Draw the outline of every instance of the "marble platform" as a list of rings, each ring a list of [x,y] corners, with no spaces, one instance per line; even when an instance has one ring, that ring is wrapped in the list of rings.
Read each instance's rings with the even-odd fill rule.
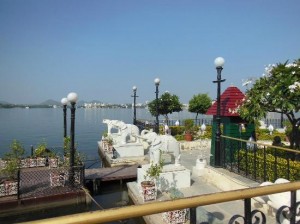
[[[181,165],[177,166],[173,164],[163,165],[163,170],[158,179],[156,183],[157,185],[158,190],[163,191],[165,191],[173,187],[178,188],[176,189],[186,188],[191,186],[191,171],[183,166]],[[150,166],[150,164],[144,164],[146,165],[142,165],[142,167],[137,169],[137,181],[138,185],[143,181],[145,180],[145,176],[147,171]]]

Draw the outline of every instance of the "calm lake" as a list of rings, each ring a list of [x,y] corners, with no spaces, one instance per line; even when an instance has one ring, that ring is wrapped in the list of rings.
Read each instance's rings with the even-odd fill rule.
[[[0,157],[9,150],[9,147],[14,138],[20,141],[24,147],[28,156],[31,152],[31,145],[36,146],[45,141],[50,148],[55,147],[61,147],[63,144],[63,112],[62,108],[41,109],[43,108],[28,109],[15,108],[11,109],[0,109]],[[103,109],[90,109],[76,108],[75,125],[75,141],[78,150],[84,153],[88,160],[99,160],[96,163],[92,161],[86,163],[87,168],[93,164],[93,167],[100,167],[100,161],[97,147],[97,143],[101,138],[103,132],[107,130],[107,125],[102,123],[103,119],[110,119],[121,120],[127,123],[132,123],[133,113],[133,109],[111,109],[107,108]],[[94,199],[104,208],[108,208],[115,207],[117,202],[121,200],[127,189],[125,183],[121,187],[118,181],[117,183],[109,186],[102,186],[100,195],[94,195]],[[69,212],[62,212],[62,214],[58,214],[57,210],[51,211],[45,211],[36,216],[38,214],[13,217],[10,219],[0,220],[1,223],[13,223],[23,221],[28,221],[34,219],[39,219],[72,213],[76,213],[80,211],[85,211],[80,208],[63,209]],[[195,118],[195,114],[190,113],[186,110],[179,113],[173,113],[168,117],[173,120],[182,120],[188,118]],[[137,108],[137,119],[141,119],[154,120],[155,118],[151,116],[147,109],[143,109]],[[70,135],[70,111],[68,108],[67,115],[67,135]],[[93,203],[89,210],[99,210],[99,208]],[[131,220],[127,223],[144,223],[141,221]],[[159,118],[163,121],[163,116]]]
[[[63,143],[63,112],[62,108],[56,108],[46,109],[42,108],[30,109],[12,108],[14,109],[0,109],[0,157],[9,150],[9,147],[13,139],[16,139],[22,143],[26,150],[26,154],[30,155],[31,149],[30,151],[31,145],[36,146],[44,141],[46,142],[49,147],[61,147]],[[90,109],[78,108],[76,109],[75,122],[75,141],[78,150],[82,152],[87,156],[87,160],[98,158],[97,143],[101,138],[103,132],[107,130],[107,125],[102,123],[102,119],[110,119],[121,120],[127,123],[132,123],[133,115],[133,109],[123,109],[119,108],[115,109],[104,108],[100,109]],[[195,114],[191,113],[186,110],[179,113],[174,113],[169,116],[170,119],[177,120],[182,120],[188,118],[195,118]],[[154,120],[155,118],[151,116],[147,109],[143,109],[137,108],[137,119],[143,119]],[[70,111],[68,108],[67,115],[67,135],[70,135]],[[162,116],[159,120],[163,120]]]

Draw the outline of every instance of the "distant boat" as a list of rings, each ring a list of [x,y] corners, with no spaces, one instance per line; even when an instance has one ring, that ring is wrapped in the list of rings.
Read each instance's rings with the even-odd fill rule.
[[[29,109],[29,106],[26,106],[25,109]]]
[[[53,108],[57,108],[57,105],[53,105]]]

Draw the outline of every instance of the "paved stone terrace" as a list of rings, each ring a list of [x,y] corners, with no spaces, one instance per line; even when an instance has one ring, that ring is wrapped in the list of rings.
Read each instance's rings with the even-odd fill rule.
[[[232,216],[238,214],[244,217],[244,202],[241,200],[237,201],[234,201],[204,206],[197,208],[197,224],[215,224],[228,223]],[[184,195],[186,197],[199,195],[206,194],[211,194],[222,191],[218,186],[222,185],[222,183],[213,183],[208,181],[207,179],[197,175],[192,174],[191,177],[192,180],[191,187],[187,188],[179,189]],[[204,152],[209,155],[210,151],[210,147],[208,144],[206,148],[190,147],[186,147],[181,150],[181,159],[180,163],[188,169],[192,171],[194,166],[196,165],[196,160],[199,154]],[[227,176],[231,179],[235,180],[245,187],[252,187],[257,186],[260,184],[255,182],[228,171],[220,168],[216,170],[221,173],[221,175]],[[139,204],[143,203],[142,198],[140,195],[138,187],[135,181],[128,184],[129,190],[135,195],[133,201],[135,201],[135,204]],[[161,214],[155,214],[157,215],[147,216],[145,220],[147,224],[158,223],[162,223]],[[267,217],[267,223],[276,223],[274,217],[271,213],[267,211],[263,211]],[[163,192],[163,194],[158,195],[157,200],[166,200],[166,196]],[[252,210],[260,206],[253,202]]]

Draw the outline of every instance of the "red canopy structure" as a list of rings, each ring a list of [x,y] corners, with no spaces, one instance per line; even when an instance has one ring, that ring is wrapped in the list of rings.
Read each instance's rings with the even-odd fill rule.
[[[237,111],[237,109],[241,104],[246,96],[236,87],[230,86],[221,94],[220,99],[220,110],[221,126],[222,130],[221,131],[222,135],[230,137],[248,140],[255,130],[254,123],[250,124],[241,118]],[[214,102],[205,115],[213,115],[213,119],[212,136],[214,136],[216,136],[217,124],[216,120],[217,116],[217,102]],[[222,154],[222,159],[225,163],[230,160],[230,156],[234,154],[235,152],[230,151],[230,147],[226,147],[226,143],[223,139],[221,147],[223,147]],[[212,137],[211,142],[211,154],[213,155],[211,158],[211,164],[215,164],[215,144],[216,138]]]
[[[236,110],[237,108],[242,102],[245,96],[237,87],[231,86],[230,85],[221,95],[220,100],[221,104],[220,111],[220,116],[223,117],[239,117],[239,115]],[[216,115],[217,113],[217,102],[216,100],[208,110],[206,114],[207,115]]]

